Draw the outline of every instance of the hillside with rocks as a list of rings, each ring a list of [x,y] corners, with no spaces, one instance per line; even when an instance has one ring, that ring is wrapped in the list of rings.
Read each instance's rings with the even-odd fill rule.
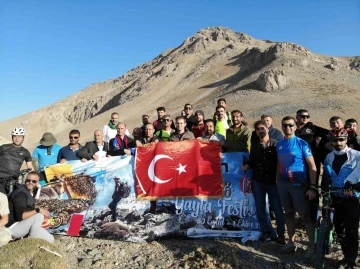
[[[97,82],[73,95],[58,102],[24,115],[0,123],[0,143],[9,141],[11,128],[22,125],[28,132],[25,145],[31,148],[37,144],[43,132],[50,131],[54,133],[61,145],[67,143],[68,130],[78,128],[82,134],[81,142],[92,138],[93,131],[107,123],[113,110],[119,112],[121,121],[126,123],[130,129],[141,125],[141,114],[149,114],[152,120],[156,119],[156,107],[164,105],[171,116],[178,116],[185,102],[193,104],[195,109],[202,109],[208,117],[213,114],[217,98],[223,97],[227,100],[229,109],[240,109],[244,114],[246,119],[251,123],[262,114],[269,113],[275,118],[275,125],[279,125],[279,120],[286,115],[293,115],[297,109],[304,108],[309,110],[313,121],[328,128],[327,119],[334,115],[358,118],[357,108],[360,98],[360,57],[333,57],[316,54],[299,45],[286,42],[278,42],[258,40],[243,33],[235,32],[225,27],[213,27],[200,30],[176,48],[167,50],[152,60],[136,67],[120,77],[102,82]]]

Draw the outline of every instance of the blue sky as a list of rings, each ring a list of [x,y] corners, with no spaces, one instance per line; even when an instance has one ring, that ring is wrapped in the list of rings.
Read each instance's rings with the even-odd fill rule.
[[[329,0],[275,1],[239,1],[184,0],[180,1],[160,0],[147,1],[125,0],[106,1],[84,0],[41,1],[1,0],[0,8],[0,121],[17,116],[50,104],[81,90],[92,83],[118,77],[132,68],[155,57],[168,48],[176,47],[186,38],[202,28],[213,26],[225,26],[239,32],[243,32],[259,39],[269,39],[275,41],[287,41],[300,44],[317,53],[338,56],[349,56],[360,55],[360,0],[336,1]]]

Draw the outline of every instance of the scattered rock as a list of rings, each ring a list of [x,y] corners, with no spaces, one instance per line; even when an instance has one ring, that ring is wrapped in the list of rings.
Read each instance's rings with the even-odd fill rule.
[[[287,88],[290,84],[290,80],[288,76],[283,72],[285,71],[277,70],[271,70],[267,71],[264,71],[266,72],[260,74],[259,78],[257,79],[255,83],[259,90],[266,92],[278,92],[283,90]]]
[[[349,66],[351,70],[353,70],[360,71],[360,57],[355,57],[351,62]]]
[[[340,70],[339,69],[339,67],[337,65],[333,64],[328,64],[323,67],[333,70],[334,71]]]
[[[78,265],[80,269],[81,268],[88,268],[93,264],[93,260],[89,258],[85,258],[81,260]]]

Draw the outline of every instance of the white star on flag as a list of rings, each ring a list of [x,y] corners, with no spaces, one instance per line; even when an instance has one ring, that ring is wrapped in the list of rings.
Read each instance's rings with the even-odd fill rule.
[[[179,166],[174,170],[178,170],[179,172],[179,176],[182,172],[186,172],[186,170],[185,169],[187,165],[183,165],[179,163]]]

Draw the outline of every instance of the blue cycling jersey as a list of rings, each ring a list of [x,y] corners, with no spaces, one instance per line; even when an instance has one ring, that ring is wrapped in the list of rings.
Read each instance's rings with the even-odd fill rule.
[[[279,172],[279,180],[281,181],[302,182],[306,182],[308,175],[307,169],[306,158],[312,156],[312,153],[309,144],[304,140],[295,136],[289,139],[284,139],[278,142],[276,147],[279,160],[280,171]]]

